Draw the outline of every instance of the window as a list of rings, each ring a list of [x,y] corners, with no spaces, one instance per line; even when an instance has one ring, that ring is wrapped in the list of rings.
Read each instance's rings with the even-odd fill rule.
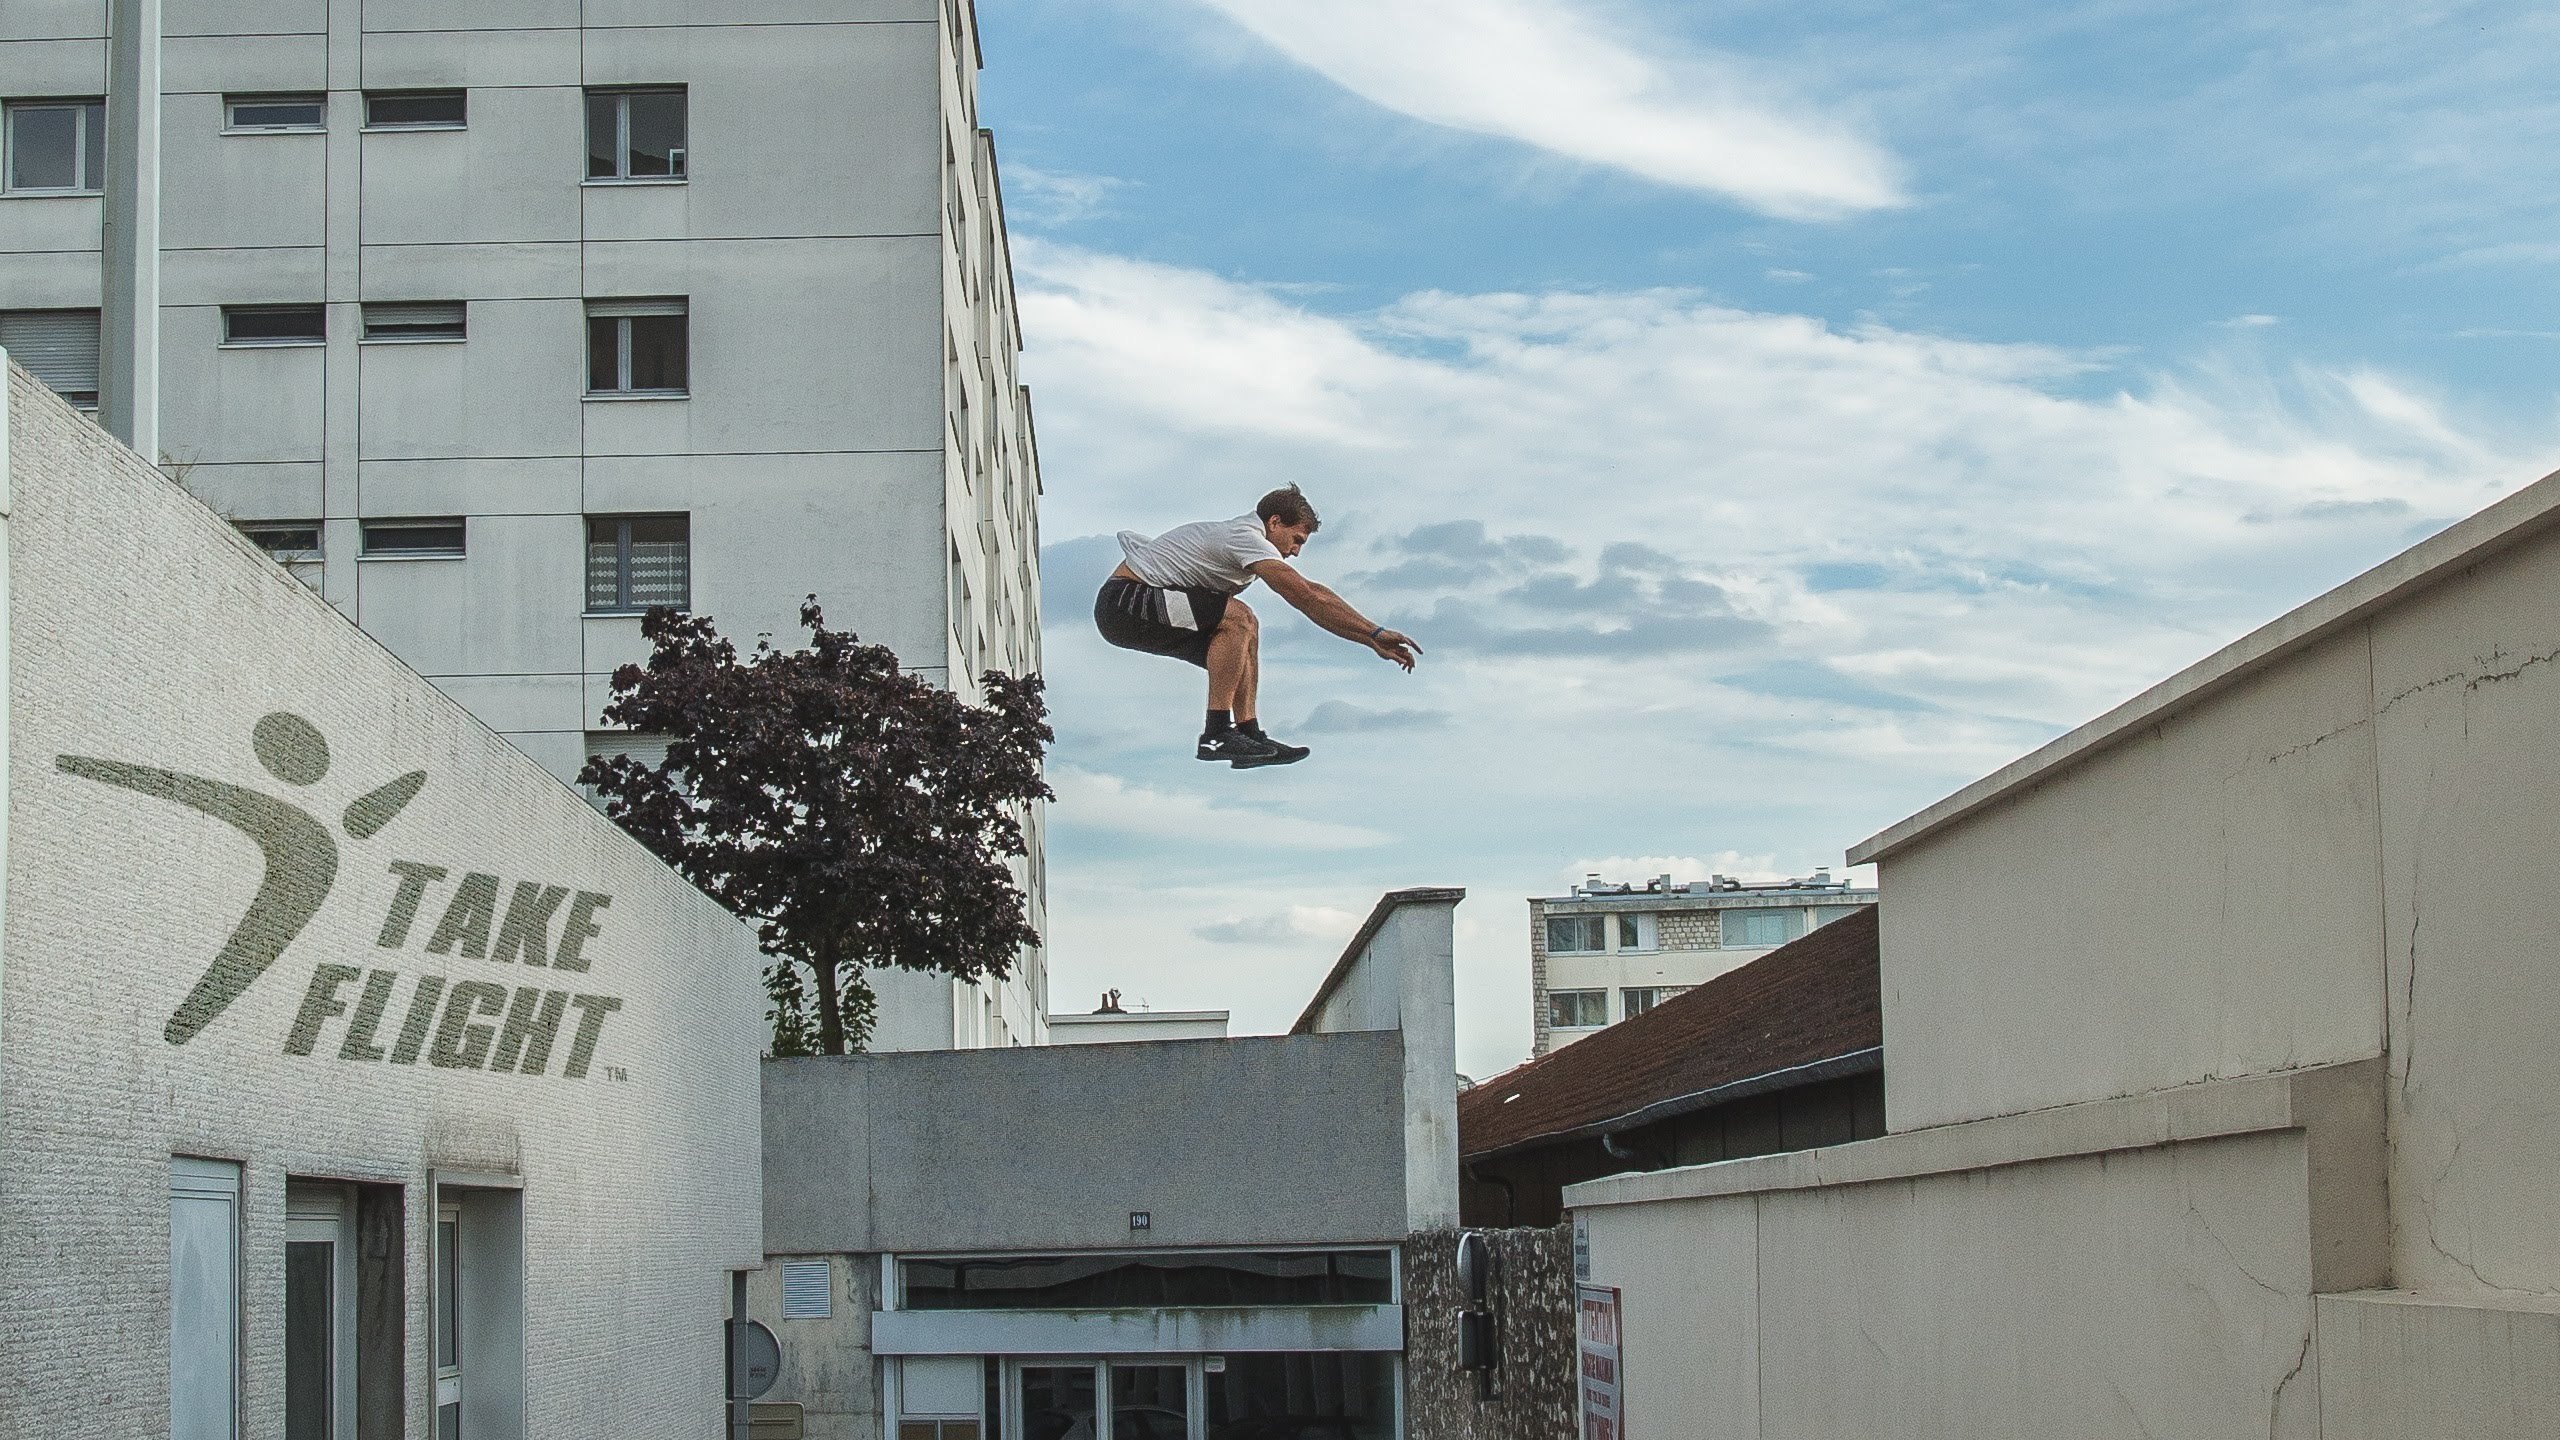
[[[1630,987],[1622,990],[1622,1016],[1627,1019],[1643,1013],[1690,988],[1685,986],[1658,986],[1654,987]]]
[[[237,521],[239,531],[300,580],[316,588],[321,582],[323,557],[322,526],[319,520]]]
[[[355,1255],[347,1197],[340,1187],[288,1182],[285,1250],[285,1440],[353,1440],[357,1398],[354,1392],[356,1337]]]
[[[1548,953],[1597,953],[1605,950],[1606,918],[1599,916],[1551,916],[1545,921]]]
[[[466,91],[452,90],[369,91],[364,96],[366,129],[377,130],[451,129],[464,127],[467,122]]]
[[[680,610],[689,607],[689,515],[587,518],[586,609],[592,613],[637,613],[659,605]]]
[[[1627,914],[1614,917],[1617,947],[1620,951],[1649,951],[1657,948],[1657,933],[1656,916],[1649,914]]]
[[[592,300],[588,302],[589,393],[598,395],[683,396],[688,388],[688,304],[683,298],[663,299]]]
[[[21,101],[6,106],[6,190],[13,193],[94,194],[103,189],[106,132],[104,102],[96,99]]]
[[[681,88],[590,90],[587,94],[588,178],[592,180],[678,180],[686,176],[686,91]]]
[[[1722,944],[1728,948],[1768,947],[1782,945],[1796,938],[1801,932],[1802,911],[1793,909],[1747,909],[1724,911],[1722,919]]]
[[[361,555],[365,558],[438,558],[461,557],[465,552],[466,521],[460,517],[366,520],[361,523]]]
[[[224,333],[222,343],[229,346],[272,346],[324,344],[326,337],[325,306],[317,304],[292,305],[222,306]]]
[[[462,341],[466,335],[467,306],[462,301],[443,302],[366,303],[362,307],[362,339],[369,342],[438,341]]]
[[[1202,1376],[1207,1434],[1213,1437],[1285,1437],[1289,1440],[1387,1440],[1397,1434],[1395,1357],[1379,1353],[1282,1352],[1278,1353],[1232,1353],[1223,1357],[1223,1368]],[[1123,1425],[1114,1414],[1113,1440],[1122,1440]]]
[[[1392,1263],[1384,1250],[1209,1253],[1138,1253],[902,1260],[903,1308],[915,1310],[1121,1309],[1125,1308],[1356,1305],[1395,1304]]]
[[[1550,991],[1549,996],[1549,1023],[1552,1028],[1596,1028],[1607,1024],[1606,1004],[1607,991],[1595,990]]]
[[[0,347],[33,375],[77,407],[93,410],[98,406],[100,330],[100,312],[93,309],[0,312]]]
[[[1811,912],[1811,928],[1818,928],[1854,914],[1866,907],[1855,905],[1841,905],[1837,906],[1817,906]]]
[[[325,96],[316,92],[303,93],[225,96],[225,132],[234,133],[268,133],[319,132],[325,129]]]
[[[239,1433],[241,1166],[231,1162],[173,1157],[170,1181],[170,1440],[235,1440]]]

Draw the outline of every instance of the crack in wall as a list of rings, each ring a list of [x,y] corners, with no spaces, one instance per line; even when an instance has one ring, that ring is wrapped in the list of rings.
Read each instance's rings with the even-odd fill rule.
[[[2298,1378],[2306,1366],[2312,1352],[2316,1330],[2316,1315],[2314,1320],[2306,1324],[2302,1342],[2292,1367],[2279,1379],[2270,1396],[2268,1415],[2268,1440],[2278,1440],[2282,1399],[2288,1386]]]
[[[2301,1298],[2295,1291],[2273,1285],[2259,1276],[2240,1260],[2228,1243],[2202,1211],[2193,1198],[2189,1198],[2187,1208],[2195,1223],[2213,1242],[2234,1270],[2257,1286],[2271,1294],[2287,1300]]]

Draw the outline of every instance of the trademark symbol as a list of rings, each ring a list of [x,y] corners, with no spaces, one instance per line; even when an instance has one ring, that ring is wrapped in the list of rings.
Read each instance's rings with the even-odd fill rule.
[[[618,1066],[606,1066],[602,1068],[605,1076],[609,1081],[618,1082],[628,1081],[628,1074],[625,1068]]]

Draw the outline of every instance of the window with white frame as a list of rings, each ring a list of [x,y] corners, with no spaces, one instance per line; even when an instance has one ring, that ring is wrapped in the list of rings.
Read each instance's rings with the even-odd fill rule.
[[[687,91],[681,87],[628,87],[587,91],[588,179],[596,181],[679,181],[687,175]]]
[[[224,346],[239,347],[318,345],[326,342],[326,307],[320,304],[281,304],[273,305],[229,305],[221,307]]]
[[[463,1344],[467,1319],[462,1313],[461,1267],[464,1240],[462,1207],[457,1203],[438,1204],[433,1251],[434,1395],[436,1440],[461,1440],[465,1387]]]
[[[362,339],[367,342],[449,342],[465,340],[467,331],[467,305],[459,301],[430,302],[368,302],[361,307]]]
[[[241,1166],[236,1162],[173,1156],[169,1189],[170,1440],[236,1440],[240,1433],[241,1315]]]
[[[1803,911],[1790,908],[1756,908],[1724,911],[1722,917],[1722,945],[1727,948],[1772,947],[1788,943],[1802,934]]]
[[[273,94],[231,95],[224,96],[224,131],[235,134],[305,133],[325,131],[327,97],[317,91]]]
[[[6,192],[22,194],[95,194],[103,190],[106,137],[105,110],[102,98],[20,100],[5,105],[5,158]]]
[[[1657,948],[1657,934],[1656,917],[1650,914],[1623,914],[1615,916],[1616,948],[1621,951],[1649,951]]]
[[[1628,987],[1621,990],[1622,1018],[1632,1018],[1691,988],[1686,986],[1653,986],[1649,987]]]
[[[1548,916],[1545,922],[1547,952],[1551,954],[1598,953],[1606,950],[1607,916]]]
[[[636,613],[660,606],[683,611],[690,605],[690,551],[688,514],[624,516],[592,516],[587,518],[586,609],[591,613]]]
[[[0,311],[0,347],[34,376],[78,408],[95,411],[99,402],[100,311],[93,309]]]
[[[1811,913],[1811,928],[1818,928],[1853,915],[1865,907],[1860,905],[1815,906]]]
[[[1603,989],[1549,991],[1548,995],[1549,1023],[1552,1028],[1596,1028],[1607,1024],[1607,991]]]
[[[683,298],[589,300],[587,305],[589,352],[589,394],[606,396],[683,397],[689,386],[688,302]]]

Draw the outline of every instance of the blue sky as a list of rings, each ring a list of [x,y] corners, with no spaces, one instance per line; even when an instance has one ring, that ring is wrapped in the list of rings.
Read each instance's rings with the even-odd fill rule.
[[[1054,1003],[1078,1010],[1107,985],[1163,1008],[1232,1007],[1240,1031],[1282,1028],[1379,890],[1461,883],[1461,1066],[1489,1074],[1527,1049],[1525,899],[1587,871],[1796,873],[2542,472],[2560,458],[2560,98],[2537,68],[2560,43],[2560,14],[2525,5],[2183,3],[1690,6],[1615,0],[982,0],[982,110],[1002,155],[1045,467],[1049,672],[1060,735],[1051,861]],[[1318,750],[1305,766],[1239,776],[1188,759],[1199,682],[1179,666],[1101,647],[1085,615],[1118,531],[1235,513],[1281,480],[1301,480],[1327,517],[1303,567],[1432,648],[1414,677],[1266,610],[1270,723]]]

